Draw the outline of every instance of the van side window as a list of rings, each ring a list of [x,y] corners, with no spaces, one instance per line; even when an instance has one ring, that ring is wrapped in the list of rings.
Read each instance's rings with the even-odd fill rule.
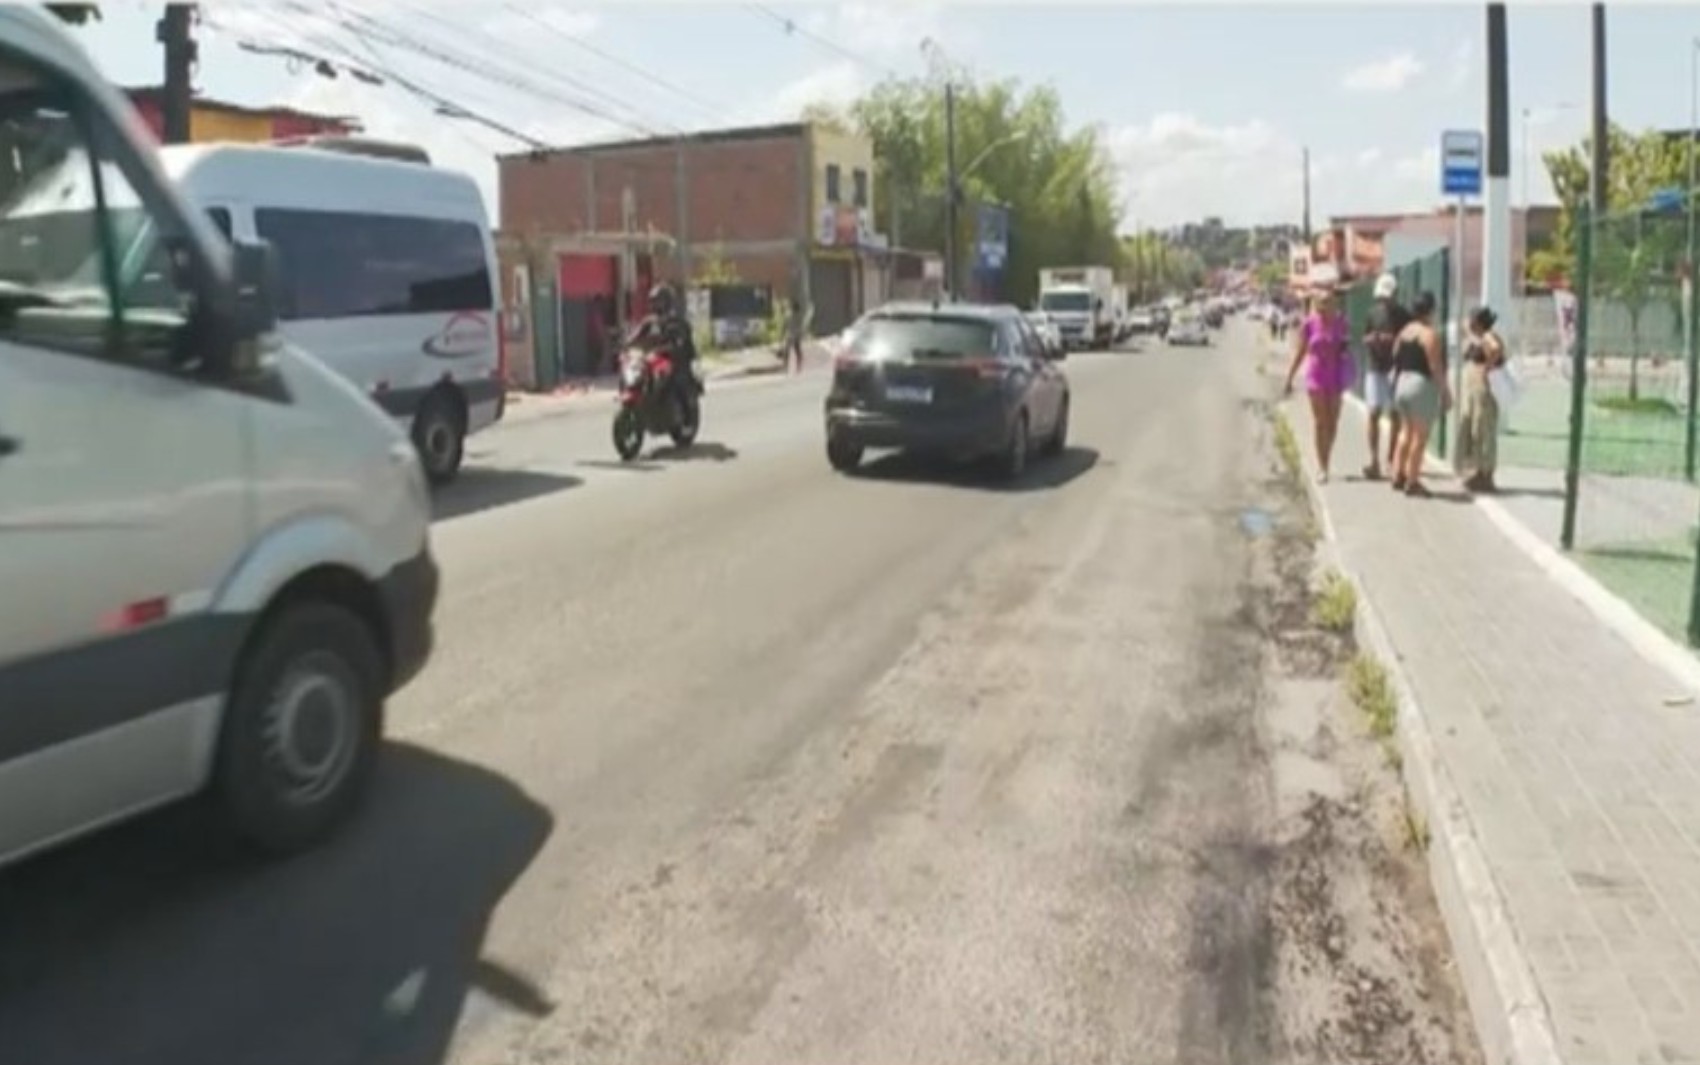
[[[0,93],[0,159],[0,338],[38,347],[166,366],[177,363],[173,356],[194,310],[192,295],[180,281],[188,272],[182,236],[144,203],[112,153],[115,132],[83,112],[81,100],[70,90],[46,83],[21,68],[1,68],[8,90]]]
[[[273,244],[278,257],[280,277],[279,308],[283,320],[317,320],[353,317],[448,313],[492,309],[495,305],[483,231],[471,222],[392,215],[268,208],[254,211],[257,235]]]
[[[232,217],[227,209],[220,207],[207,208],[206,214],[228,243],[233,240],[233,228]]]

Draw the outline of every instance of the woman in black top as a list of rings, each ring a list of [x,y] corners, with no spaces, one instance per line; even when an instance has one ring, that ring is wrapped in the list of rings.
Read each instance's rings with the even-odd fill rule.
[[[1421,498],[1430,494],[1421,481],[1422,466],[1431,428],[1451,402],[1442,344],[1432,323],[1437,301],[1431,291],[1418,295],[1410,309],[1413,318],[1398,334],[1394,347],[1394,410],[1401,417],[1402,425],[1393,472],[1393,488]]]
[[[1455,467],[1468,491],[1482,493],[1495,492],[1494,473],[1496,467],[1499,408],[1489,383],[1489,375],[1505,363],[1504,345],[1493,329],[1497,317],[1491,309],[1481,306],[1469,319],[1469,334],[1462,347],[1463,371]]]

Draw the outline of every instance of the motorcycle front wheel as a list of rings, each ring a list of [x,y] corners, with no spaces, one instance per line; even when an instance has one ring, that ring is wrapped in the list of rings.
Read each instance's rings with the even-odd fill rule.
[[[671,439],[677,447],[683,448],[690,447],[697,437],[700,429],[701,415],[700,402],[693,399],[684,401],[680,405],[682,409],[677,412],[676,421],[670,432]]]
[[[644,437],[644,430],[641,419],[636,409],[631,407],[622,407],[616,415],[612,427],[612,437],[615,448],[621,460],[628,462],[637,458],[641,451]]]

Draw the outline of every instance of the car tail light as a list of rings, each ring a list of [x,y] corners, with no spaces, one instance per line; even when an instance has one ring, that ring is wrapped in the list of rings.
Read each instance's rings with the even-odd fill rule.
[[[833,366],[836,373],[860,368],[864,362],[855,352],[842,351],[833,357]]]
[[[990,355],[970,357],[961,363],[964,368],[983,379],[997,379],[1003,376],[1006,368],[1004,362]]]

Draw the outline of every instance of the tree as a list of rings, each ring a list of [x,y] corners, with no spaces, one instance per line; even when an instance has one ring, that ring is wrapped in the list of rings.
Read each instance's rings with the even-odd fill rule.
[[[1683,227],[1671,224],[1667,216],[1651,215],[1646,208],[1658,190],[1686,185],[1686,144],[1653,129],[1636,135],[1614,125],[1607,134],[1611,157],[1605,216],[1596,221],[1590,281],[1594,291],[1622,305],[1630,321],[1630,400],[1640,399],[1641,324],[1646,308],[1661,294],[1670,301],[1680,322],[1685,313],[1676,279],[1685,253]],[[1591,142],[1586,140],[1579,146],[1546,154],[1544,158],[1562,209],[1551,247],[1530,257],[1525,276],[1545,285],[1556,275],[1574,275],[1575,222],[1589,195]]]
[[[90,21],[101,21],[101,14],[97,3],[51,3],[44,5],[51,14],[68,24],[83,25]]]
[[[975,202],[994,202],[1007,206],[1010,214],[1010,247],[1004,271],[1003,298],[1025,305],[1035,297],[1039,270],[1044,266],[1074,264],[1119,265],[1119,207],[1113,166],[1095,128],[1067,130],[1057,94],[1047,87],[1024,89],[1013,80],[980,83],[964,78],[956,87],[957,163],[981,162],[963,175],[956,247],[972,248]],[[870,138],[883,172],[873,197],[876,218],[891,219],[894,202],[903,244],[942,250],[945,226],[946,156],[943,92],[939,85],[923,79],[892,79],[878,85],[840,114],[817,106],[808,112],[816,121],[856,129]]]

